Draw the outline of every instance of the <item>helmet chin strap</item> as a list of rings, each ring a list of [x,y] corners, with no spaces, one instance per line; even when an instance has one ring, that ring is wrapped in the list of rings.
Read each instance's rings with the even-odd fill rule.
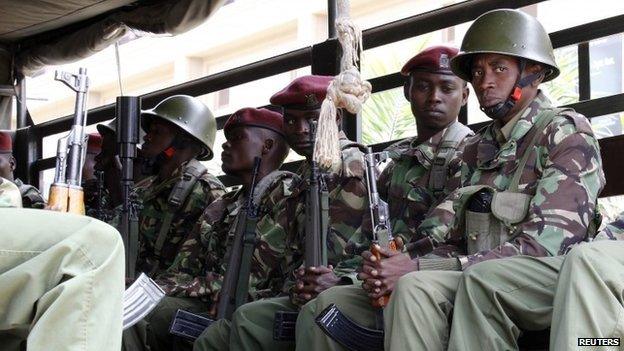
[[[519,72],[514,86],[506,100],[495,105],[488,107],[480,106],[480,108],[486,115],[495,120],[500,119],[508,115],[509,112],[521,98],[522,94],[522,89],[540,77],[544,72],[542,71],[531,74],[523,78],[520,77],[526,66],[526,59],[519,59]]]

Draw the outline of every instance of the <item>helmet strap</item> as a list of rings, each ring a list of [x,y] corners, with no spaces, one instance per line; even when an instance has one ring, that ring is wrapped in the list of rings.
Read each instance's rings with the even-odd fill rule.
[[[480,107],[481,110],[492,119],[500,119],[506,116],[519,100],[522,96],[522,89],[537,79],[545,73],[542,71],[528,75],[523,78],[521,76],[526,66],[527,61],[524,59],[519,59],[519,72],[515,84],[506,100],[490,107]]]

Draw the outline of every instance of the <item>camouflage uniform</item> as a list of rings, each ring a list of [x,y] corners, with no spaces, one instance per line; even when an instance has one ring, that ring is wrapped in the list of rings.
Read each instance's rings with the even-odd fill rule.
[[[1,208],[0,221],[3,227],[0,249],[0,309],[2,313],[0,320],[0,341],[3,350],[61,350],[118,351],[121,343],[123,276],[123,245],[118,232],[101,222],[87,217],[55,212],[16,208]],[[0,178],[0,206],[19,207],[20,195],[17,187],[7,180]]]
[[[388,202],[393,235],[402,237],[405,242],[422,238],[415,232],[431,206],[443,199],[445,195],[459,185],[459,174],[462,165],[461,158],[463,145],[459,146],[449,162],[446,186],[442,193],[435,194],[429,185],[432,163],[447,129],[444,129],[425,142],[419,143],[415,137],[390,146],[387,150],[392,160],[379,177],[378,186],[380,197]],[[365,291],[358,285],[343,287],[334,287],[321,294],[313,301],[304,306],[297,323],[297,349],[330,349],[339,347],[317,327],[314,318],[330,303],[336,303],[343,312],[359,323],[373,327],[374,311],[370,304],[370,299]]]
[[[100,220],[106,222],[110,222],[114,216],[114,209],[111,207],[109,191],[105,188],[99,189],[99,183],[97,179],[90,179],[81,184],[84,190],[85,200],[84,199],[85,207],[85,213],[86,215]]]
[[[429,252],[440,255],[459,254],[460,258],[420,260],[420,271],[408,274],[399,280],[385,313],[386,349],[445,349],[448,336],[448,321],[458,287],[471,290],[470,294],[457,293],[453,325],[453,335],[466,332],[475,343],[467,343],[467,334],[452,339],[449,349],[506,349],[497,342],[490,344],[488,339],[477,331],[483,324],[504,319],[489,318],[477,321],[475,309],[497,306],[501,309],[488,309],[488,316],[508,310],[489,300],[493,295],[486,292],[490,286],[503,285],[514,279],[521,285],[512,284],[514,297],[519,291],[518,286],[530,286],[525,279],[543,287],[538,272],[527,274],[525,262],[543,261],[551,273],[554,265],[560,264],[561,258],[547,256],[561,255],[572,245],[585,240],[596,216],[596,199],[604,184],[604,178],[598,146],[587,119],[576,113],[560,111],[549,124],[538,132],[535,146],[527,150],[531,135],[529,131],[552,105],[540,91],[537,96],[519,116],[515,124],[501,128],[494,121],[477,137],[466,144],[460,182],[464,186],[451,193],[448,198],[431,211],[427,219],[421,225],[418,231],[427,236],[412,245],[411,255],[422,255]],[[518,191],[531,196],[528,210],[521,221],[506,226],[510,239],[491,249],[473,253],[469,249],[472,239],[464,226],[466,203],[475,190],[475,185],[490,187],[500,194],[508,188],[519,162],[526,152],[530,152],[527,164],[522,171]],[[531,330],[544,320],[534,315],[519,326]],[[430,272],[426,270],[463,270],[471,267],[464,275],[459,272]],[[506,337],[518,336],[518,328],[508,331]],[[492,201],[492,212],[505,210]],[[520,255],[510,260],[483,261]],[[430,304],[414,303],[423,300],[435,302]]]
[[[233,243],[237,218],[247,198],[240,188],[225,194],[207,207],[196,226],[184,242],[172,266],[168,270],[157,276],[156,280],[168,296],[201,298],[207,305],[207,310],[215,311],[217,298],[220,291],[230,249]],[[279,265],[284,255],[285,230],[286,222],[278,222],[287,218],[278,218],[277,211],[284,196],[289,194],[289,188],[293,179],[291,173],[281,173],[267,188],[258,205],[260,209],[259,219],[256,228],[258,243],[252,259],[250,279],[250,298],[254,300],[259,298],[278,295],[281,290],[280,277],[284,275],[284,267]],[[215,317],[214,311],[210,316]]]
[[[46,206],[46,202],[41,193],[37,188],[31,185],[23,183],[20,179],[17,178],[13,181],[18,188],[21,194],[23,207],[27,208],[31,208],[42,209]]]
[[[341,280],[342,284],[352,284],[356,279],[355,269],[361,265],[357,255],[370,244],[370,229],[362,226],[368,216],[368,205],[362,152],[356,147],[348,147],[342,151],[342,168],[328,172],[325,177],[329,193],[329,220],[330,234],[327,241],[328,257],[328,265],[334,265],[334,272]],[[220,320],[205,331],[195,343],[194,350],[223,350],[229,348],[233,350],[270,349],[294,349],[293,342],[278,342],[273,340],[273,324],[275,311],[297,311],[298,307],[290,301],[289,296],[253,301],[238,308],[232,318],[231,327],[228,321]],[[308,164],[304,163],[297,173],[301,176],[301,180],[292,186],[291,194],[283,203],[279,215],[279,223],[286,223],[287,234],[282,262],[283,269],[279,278],[283,285],[283,294],[289,294],[294,285],[293,272],[303,264],[305,237],[305,209],[304,202],[310,170]],[[344,147],[351,143],[342,132],[339,143]]]
[[[378,190],[381,198],[388,203],[392,231],[395,236],[401,236],[405,243],[416,237],[416,230],[431,207],[459,185],[457,173],[461,171],[461,155],[464,145],[460,145],[448,164],[447,183],[442,193],[436,195],[429,186],[430,171],[439,145],[446,131],[444,129],[425,142],[419,143],[416,137],[408,139],[386,148],[392,160],[378,178]]]
[[[224,186],[216,177],[207,172],[203,173],[196,182],[183,203],[174,216],[160,253],[156,253],[157,239],[165,218],[170,210],[168,199],[174,187],[184,173],[186,164],[178,168],[168,179],[159,182],[158,176],[152,176],[144,179],[136,184],[135,193],[139,200],[139,247],[136,265],[137,274],[143,271],[152,278],[156,278],[175,268],[179,259],[178,252],[183,246],[186,237],[191,233],[194,226],[207,206],[224,193]],[[201,301],[194,299],[183,300],[172,296],[167,296],[145,319],[130,329],[125,331],[123,341],[125,349],[130,350],[145,348],[149,345],[154,349],[160,347],[171,349],[168,328],[172,316],[177,308],[195,310]]]
[[[140,201],[139,224],[139,251],[137,259],[137,272],[144,272],[152,278],[171,267],[184,239],[191,230],[206,207],[224,193],[224,186],[216,177],[206,172],[200,177],[187,197],[184,204],[178,210],[173,220],[160,254],[155,252],[156,241],[165,216],[169,207],[167,200],[174,187],[184,172],[184,164],[174,172],[168,179],[159,182],[158,176],[151,176],[137,183],[135,190]]]

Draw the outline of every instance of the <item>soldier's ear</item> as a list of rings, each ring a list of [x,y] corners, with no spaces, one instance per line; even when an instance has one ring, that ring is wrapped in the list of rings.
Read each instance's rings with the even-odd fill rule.
[[[404,96],[406,100],[410,101],[409,93],[410,91],[411,79],[411,75],[406,78],[404,83],[403,86],[403,90]]]
[[[16,160],[12,154],[9,160],[10,167],[12,172],[14,172],[16,168]]]
[[[275,142],[272,138],[267,138],[266,140],[265,138],[264,144],[262,150],[262,155],[266,155],[267,154],[274,148]]]

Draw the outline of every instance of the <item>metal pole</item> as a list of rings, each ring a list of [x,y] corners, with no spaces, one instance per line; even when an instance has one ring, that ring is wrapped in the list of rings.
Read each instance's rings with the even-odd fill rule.
[[[27,118],[26,95],[26,88],[25,77],[22,75],[20,75],[17,81],[19,92],[18,96],[17,94],[18,100],[17,98],[18,103],[16,107],[17,109],[17,115],[16,119],[17,129],[22,128],[28,126]]]
[[[328,37],[329,39],[336,38],[337,34],[336,32],[335,21],[337,17],[337,10],[338,12],[336,0],[328,0]]]

